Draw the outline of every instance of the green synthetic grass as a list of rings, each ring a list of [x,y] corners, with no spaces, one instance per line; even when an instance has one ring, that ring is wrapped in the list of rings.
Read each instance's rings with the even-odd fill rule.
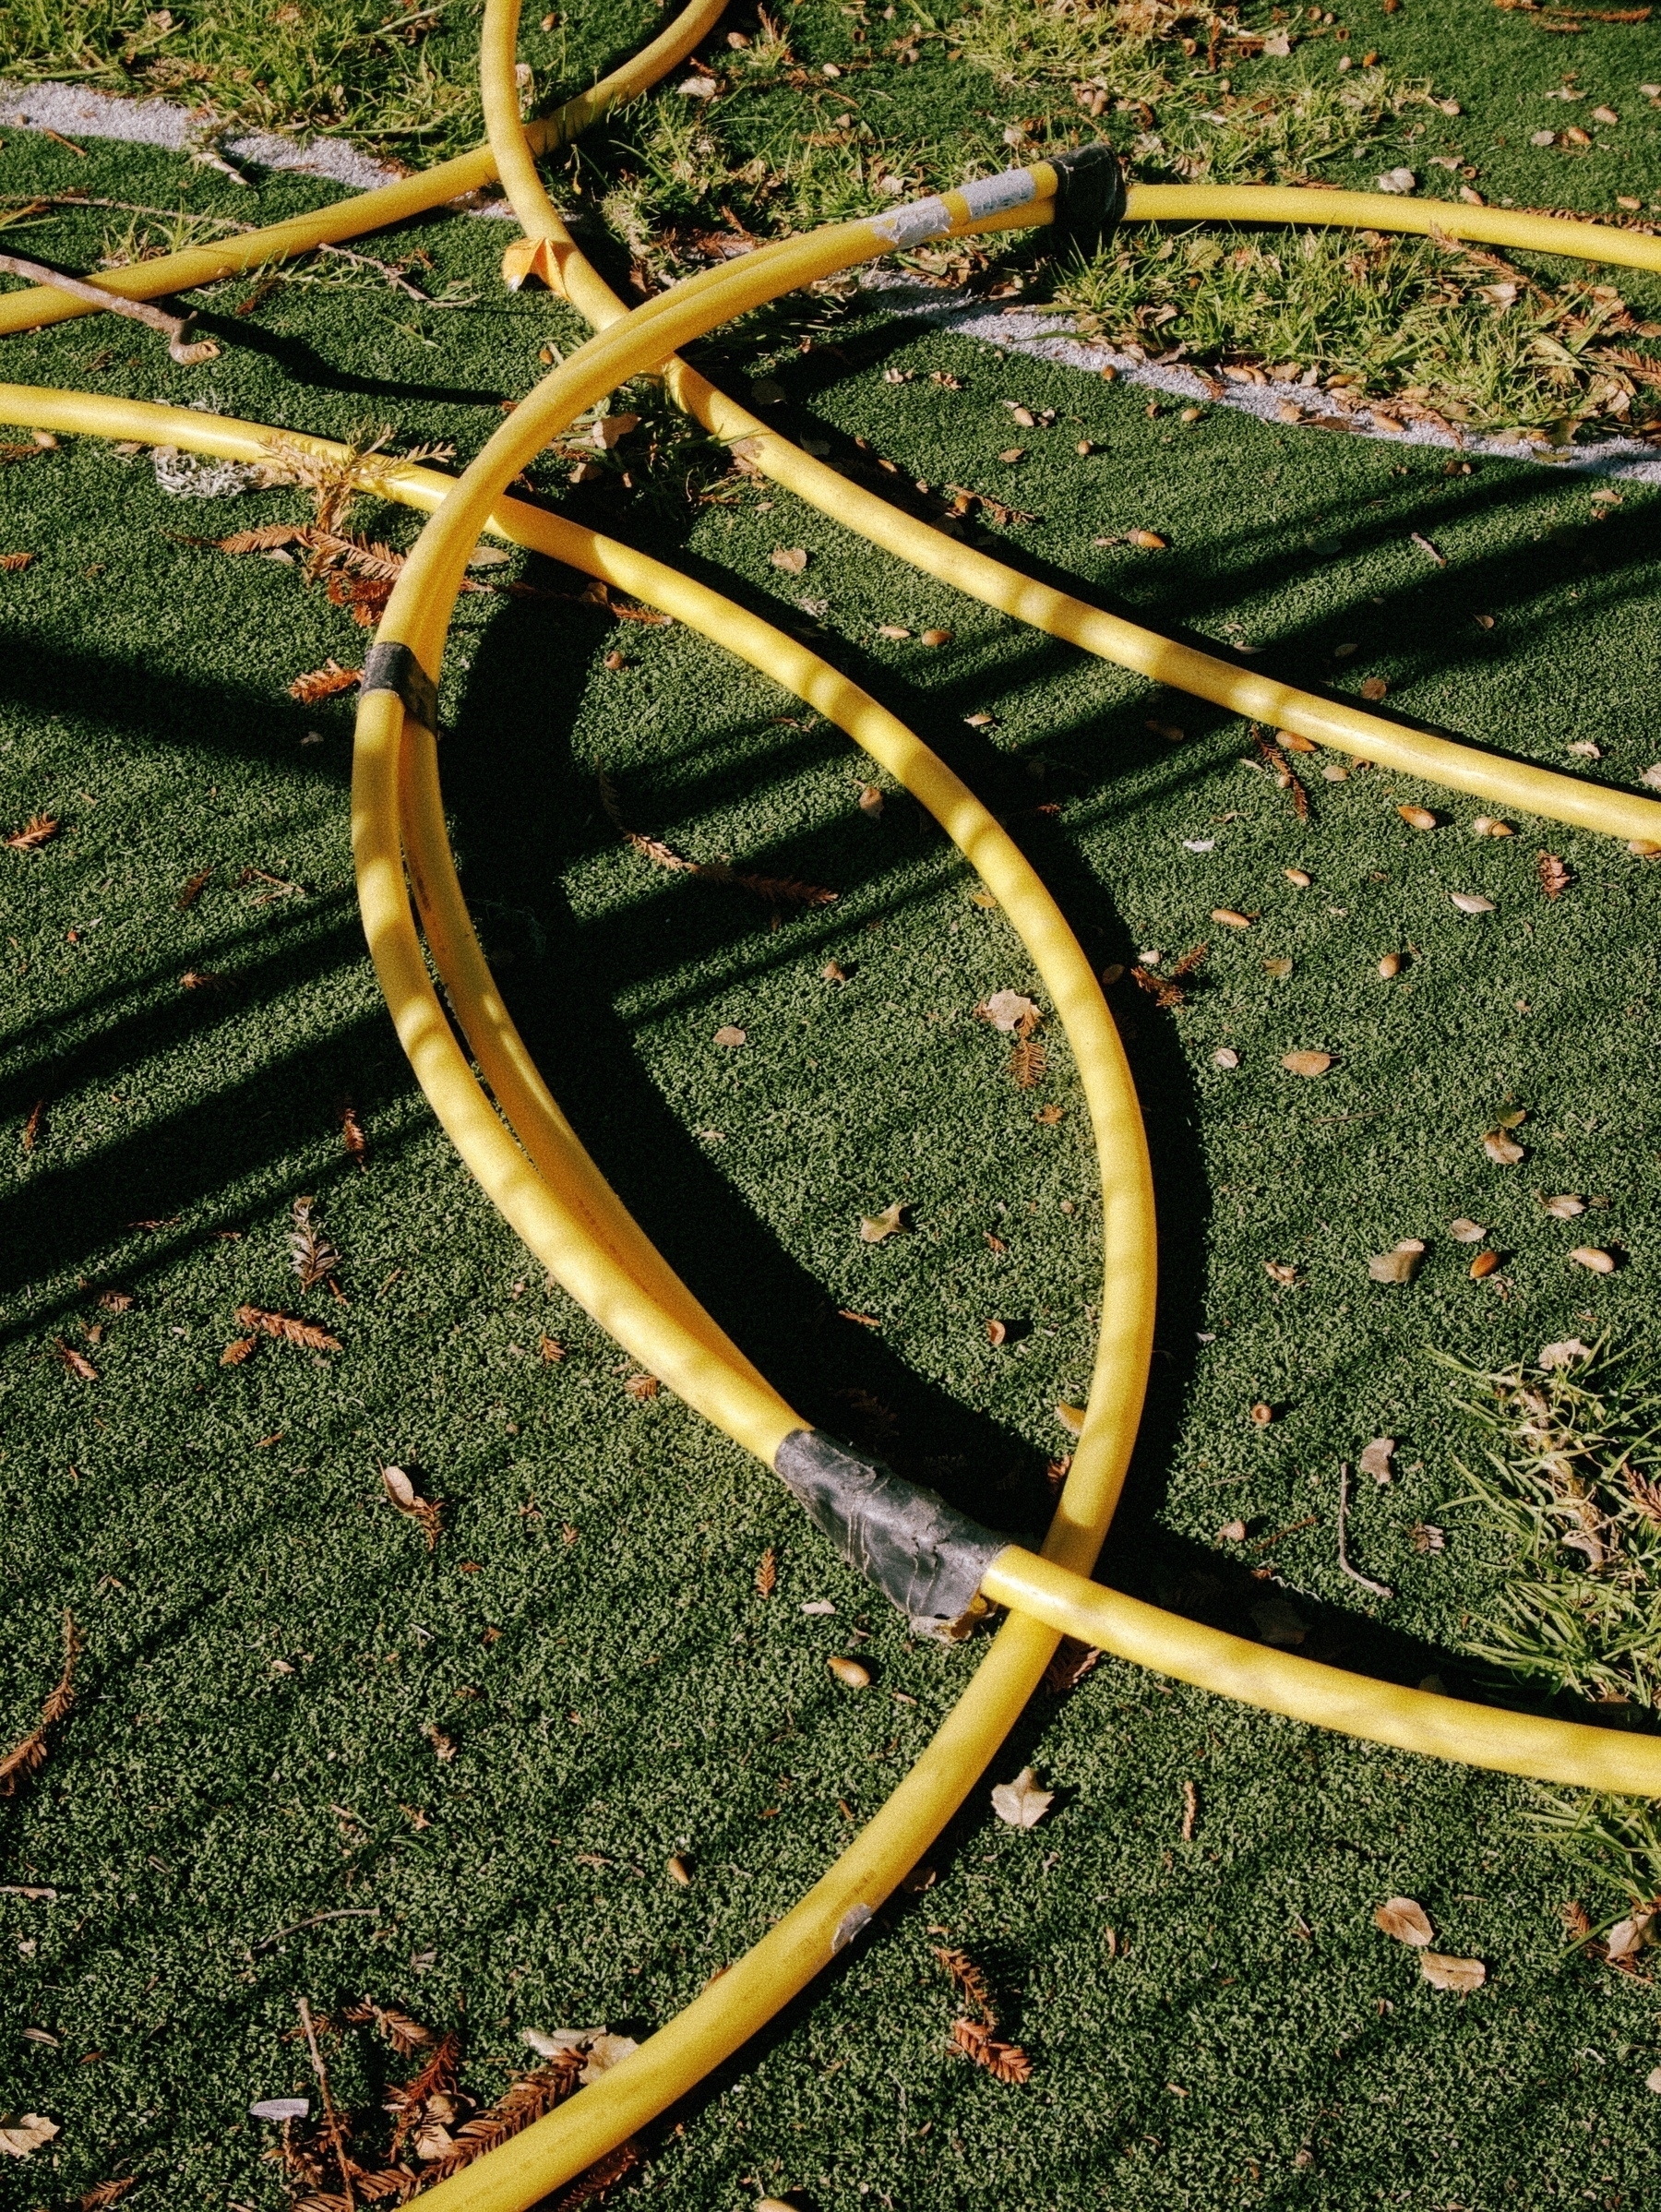
[[[63,1608],[86,1640],[79,1703],[33,1783],[0,1808],[0,2110],[46,2112],[64,2131],[0,2177],[0,2206],[68,2205],[127,2170],[135,2201],[276,2211],[253,2098],[309,2087],[296,1999],[327,2010],[364,1995],[466,2027],[469,2087],[492,2096],[527,2054],[522,2029],[592,2025],[641,2034],[668,2018],[813,1881],[922,1746],[979,1655],[917,1644],[830,1557],[772,1479],[682,1406],[626,1393],[622,1354],[546,1285],[480,1196],[412,1089],[364,956],[350,886],[349,702],[302,709],[285,695],[299,672],[359,657],[366,637],[295,570],[169,534],[301,519],[304,496],[183,501],[92,440],[0,469],[0,829],[52,813],[59,836],[34,855],[1,851],[10,964],[0,1741],[30,1727],[54,1676]],[[937,744],[1020,835],[1097,963],[1211,951],[1174,1014],[1114,986],[1153,1149],[1164,1303],[1144,1442],[1104,1571],[1115,1584],[1250,1633],[1272,1593],[1307,1623],[1306,1651],[1393,1678],[1470,1687],[1459,1658],[1504,1587],[1505,1561],[1446,1513],[1471,1443],[1432,1350],[1488,1370],[1606,1328],[1637,1334],[1655,1302],[1661,1118],[1654,1101],[1656,878],[1617,844],[1521,820],[1509,842],[1413,831],[1396,807],[1440,795],[1374,771],[1338,784],[1301,756],[1312,818],[1300,826],[1235,721],[1149,688],[960,602],[760,484],[730,503],[631,505],[616,478],[569,497],[574,511],[814,628],[823,649]],[[1029,1835],[991,1820],[984,1791],[845,1965],[656,2134],[625,2200],[729,2212],[767,2190],[842,2209],[1641,2205],[1651,2195],[1661,2039],[1648,1986],[1566,1961],[1558,1908],[1586,1879],[1530,1827],[1525,1788],[1262,1718],[1104,1663],[1065,1701],[1039,1698],[988,1779],[1033,1763],[1058,1797]],[[1089,1370],[1099,1228],[1082,1111],[1064,1043],[1046,1025],[1051,1074],[1017,1090],[974,1004],[998,987],[1033,988],[1008,927],[911,803],[855,805],[864,765],[852,749],[684,630],[605,626],[559,601],[468,597],[446,668],[445,780],[463,879],[518,1019],[586,1140],[675,1264],[802,1409],[1022,1535],[1043,1524],[1047,1463]],[[1507,751],[1631,784],[1660,755],[1655,489],[1208,415],[854,310],[804,353],[780,320],[709,349],[724,377],[776,376],[782,422],[851,460],[860,436],[905,478],[990,491],[1041,519],[1007,536],[1013,556],[1170,628]],[[439,219],[370,248],[474,305],[436,310],[352,281],[284,284],[246,318],[213,294],[224,351],[193,373],[144,333],[84,321],[11,343],[12,379],[208,401],[288,426],[451,439],[464,460],[576,333],[563,311],[495,276],[503,226]],[[1653,69],[1643,31],[1547,39],[1524,16],[1445,8],[1388,18],[1391,60],[1449,86],[1489,132],[1526,72],[1618,107]],[[326,195],[293,177],[245,191],[179,159],[1,129],[0,192],[84,190],[271,221]],[[611,773],[630,824],[709,860],[835,889],[835,905],[770,927],[738,893],[653,869],[615,837],[595,772]],[[1035,2069],[1006,2088],[949,2054],[955,2009],[931,1945],[962,1945]],[[1372,1907],[1396,1892],[1424,1903],[1443,1949],[1483,1957],[1488,1988],[1467,2001],[1426,1987]],[[296,1312],[339,1335],[339,1354],[268,1345],[223,1369],[242,1301]],[[349,1303],[300,1291],[286,1255],[293,1200],[316,1197]],[[1392,1602],[1340,1574],[1333,1519],[1340,1462],[1398,1440],[1388,1487],[1363,1478],[1350,1556]],[[378,1468],[395,1460],[447,1503],[433,1557],[383,1499]],[[372,2118],[386,2076],[349,2039],[335,2054],[342,2096]],[[66,265],[95,263],[109,213],[32,234]],[[1417,1281],[1376,1285],[1366,1260],[1412,1235],[1429,1246]],[[1500,1274],[1470,1282],[1460,1214],[1491,1225]],[[1528,1158],[1512,1169],[1481,1135],[1520,1106]],[[868,1247],[858,1215],[904,1200],[914,1229]],[[851,1695],[824,1668],[856,1650],[876,1677]],[[370,1140],[361,1170],[341,1148],[348,1094]],[[1548,904],[1535,875],[1542,849],[1576,884]],[[1609,1201],[1574,1223],[1549,1219],[1541,1196]],[[368,505],[370,533],[407,545],[413,523]],[[883,623],[953,631],[950,645],[882,640]],[[1621,1254],[1613,1277],[1571,1270],[1595,1240]],[[1009,400],[1057,421],[1010,442]],[[1329,1074],[1300,1081],[1281,1055],[1319,1046]],[[487,580],[572,581],[520,557]],[[1449,890],[1484,891],[1498,911],[1457,914]],[[1249,933],[1210,920],[1216,905],[1257,914]],[[1447,1548],[1421,1553],[1413,1530],[1446,1526]]]

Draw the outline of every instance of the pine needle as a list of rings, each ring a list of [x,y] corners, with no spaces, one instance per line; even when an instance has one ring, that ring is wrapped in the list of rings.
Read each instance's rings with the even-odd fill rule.
[[[608,2191],[642,2163],[644,2153],[637,2140],[629,2138],[593,2165],[554,2201],[549,2212],[574,2212],[603,2196]]]
[[[764,1598],[771,1596],[777,1584],[777,1562],[775,1550],[770,1547],[764,1552],[758,1565],[755,1577],[755,1586],[759,1595]]]
[[[956,1986],[983,2016],[988,2029],[997,2027],[997,2018],[989,1991],[981,1969],[961,1950],[933,1946],[934,1955]]]
[[[1035,1038],[1024,1037],[1014,1046],[1008,1063],[1010,1074],[1017,1086],[1024,1089],[1034,1087],[1046,1071],[1047,1055],[1045,1046]]]
[[[319,1329],[296,1318],[249,1305],[239,1305],[235,1310],[235,1317],[244,1329],[258,1331],[297,1347],[319,1351],[338,1351],[343,1348],[340,1341]]]
[[[820,907],[835,902],[840,894],[827,888],[791,878],[772,877],[737,870],[726,863],[701,864],[684,857],[663,842],[633,830],[625,819],[615,782],[607,773],[599,771],[597,783],[603,811],[630,848],[652,864],[671,871],[687,873],[709,883],[740,889],[761,900],[778,913],[785,909]]]
[[[0,1798],[12,1798],[23,1782],[40,1769],[49,1754],[48,1731],[66,1717],[75,1701],[74,1680],[76,1665],[82,1646],[79,1633],[71,1613],[66,1609],[63,1631],[64,1658],[60,1678],[44,1702],[37,1727],[0,1760]]]
[[[303,704],[316,703],[348,690],[361,680],[361,668],[342,667],[331,656],[321,668],[302,674],[288,686],[289,695]]]
[[[53,837],[61,826],[59,820],[42,812],[36,812],[22,828],[7,834],[3,841],[8,848],[18,851],[36,851]]]
[[[586,2060],[580,2051],[565,2051],[536,2071],[518,2077],[489,2110],[454,2130],[454,2149],[426,2168],[435,2182],[459,2171],[536,2122],[569,2096],[577,2086]]]
[[[961,2018],[952,2024],[952,2037],[955,2047],[996,2079],[1010,2086],[1022,2085],[1030,2080],[1033,2069],[1029,2057],[1020,2046],[996,2037],[989,2028],[974,2021]]]

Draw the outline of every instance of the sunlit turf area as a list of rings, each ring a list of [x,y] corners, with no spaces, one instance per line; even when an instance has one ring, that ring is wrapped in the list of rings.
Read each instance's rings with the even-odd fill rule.
[[[47,2117],[58,2132],[0,2160],[0,2206],[281,2208],[307,2194],[252,2102],[317,2093],[301,2000],[368,2168],[387,2158],[388,2089],[423,2062],[346,2014],[367,2003],[461,2039],[460,2124],[565,2028],[644,2039],[765,1933],[878,1807],[971,1679],[985,1640],[914,1638],[848,1570],[769,1473],[650,1379],[589,1321],[503,1225],[435,1123],[396,1043],[357,919],[348,837],[353,692],[292,687],[367,650],[353,574],[311,577],[304,550],[218,542],[314,512],[302,485],[201,479],[167,456],[0,427],[0,1750],[28,1737],[78,1640],[73,1704],[0,1801],[0,2125]],[[1576,1416],[1633,1444],[1654,1426],[1641,1388],[1661,1243],[1657,865],[1622,846],[1325,754],[1277,753],[1244,723],[1022,629],[855,540],[699,441],[644,422],[573,484],[569,454],[532,466],[561,509],[646,547],[808,639],[951,762],[1018,838],[1106,978],[1148,1126],[1160,1220],[1160,1314],[1148,1412],[1102,1578],[1189,1616],[1307,1656],[1451,1692],[1650,1727],[1656,1679],[1654,1513],[1641,1489],[1600,1521],[1607,1558],[1460,1406],[1549,1346],[1629,1347],[1640,1380]],[[1661,1848],[1635,1809],[1571,1806],[1542,1828],[1540,1792],[1258,1715],[1105,1658],[1041,1692],[920,1877],[758,2043],[644,2138],[607,2203],[735,2212],[771,2194],[808,2212],[1653,2203],[1660,2096],[1654,1958],[1578,1941],[1661,1888]],[[1057,1409],[1081,1403],[1101,1301],[1094,1154],[1066,1040],[1002,913],[919,808],[834,730],[683,627],[613,617],[580,578],[518,552],[472,571],[441,692],[445,795],[463,886],[516,1019],[554,1091],[639,1220],[735,1338],[807,1417],[1033,1541],[1071,1441]],[[1661,489],[1635,475],[1319,434],[1083,374],[906,321],[858,288],[786,304],[697,352],[733,389],[771,381],[770,417],[920,510],[983,494],[966,526],[1008,559],[1135,619],[1511,757],[1630,788],[1661,758]],[[462,462],[583,331],[561,304],[498,281],[508,226],[457,212],[360,242],[426,298],[315,261],[196,297],[213,362],[178,368],[152,333],[114,317],[9,340],[7,381],[191,401],[220,413]],[[1348,184],[1455,147],[1483,190],[1612,212],[1661,198],[1643,29],[1407,1],[1351,26],[1462,114],[1404,106],[1329,172]],[[0,126],[0,209],[84,193],[8,241],[18,252],[86,270],[182,208],[204,233],[319,205],[333,187],[269,173],[243,186],[185,155]],[[916,60],[872,73],[923,163],[1007,159],[1005,124],[1095,128],[1063,67],[1042,115],[989,44],[918,18]],[[261,120],[352,131],[417,163],[474,136],[475,15],[438,15],[425,137],[395,137],[422,49],[351,83],[337,115],[266,73]],[[531,30],[538,98],[583,81],[656,29],[657,10],[593,11],[561,34]],[[1001,2081],[952,2038],[968,2002],[940,1954],[961,1953],[1028,2077]],[[786,8],[788,37],[815,66],[910,13]],[[1374,1919],[1415,1900],[1481,1986],[1440,1989]],[[1608,1574],[1620,1533],[1621,1608],[1555,1677],[1538,1644]],[[666,205],[628,183],[627,148],[677,128],[671,91],[629,117],[593,155],[654,226]],[[141,36],[116,10],[6,58],[83,68]],[[239,17],[178,12],[188,52],[213,72],[234,64]],[[1029,995],[1042,1016],[1020,1069],[978,1007]],[[852,209],[751,181],[757,229]],[[363,496],[349,528],[396,556],[414,543],[406,511]],[[1030,1766],[1052,1804],[1030,1828],[998,1818],[988,1796]],[[651,848],[783,884],[771,896],[655,863]],[[1607,103],[1586,151],[1527,141]],[[382,1477],[400,1467],[437,1515],[400,1513]],[[1546,421],[1537,385],[1505,385],[1511,421]]]

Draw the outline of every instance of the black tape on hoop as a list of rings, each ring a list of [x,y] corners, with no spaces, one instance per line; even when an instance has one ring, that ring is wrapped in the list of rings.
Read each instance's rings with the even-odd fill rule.
[[[1047,158],[1058,175],[1054,217],[1046,248],[1054,258],[1075,253],[1087,257],[1099,251],[1111,239],[1126,211],[1127,187],[1122,165],[1113,148],[1105,142],[1094,142]]]
[[[377,691],[393,693],[398,697],[412,719],[436,736],[438,733],[436,686],[408,646],[400,642],[377,642],[369,650],[360,678],[360,697]]]
[[[987,1568],[1010,1542],[947,1504],[937,1493],[903,1479],[878,1460],[857,1453],[819,1430],[803,1429],[787,1435],[775,1455],[774,1467],[819,1528],[847,1561],[907,1614],[919,1632],[942,1632],[969,1612]]]

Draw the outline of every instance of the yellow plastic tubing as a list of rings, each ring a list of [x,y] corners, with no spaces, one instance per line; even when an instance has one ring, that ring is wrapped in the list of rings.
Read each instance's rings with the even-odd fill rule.
[[[123,269],[98,273],[91,281],[125,298],[147,299],[203,286],[222,278],[398,223],[494,183],[496,166],[487,145],[422,172],[284,222],[178,252]],[[640,53],[544,119],[529,126],[529,142],[540,153],[568,141],[608,110],[640,96],[687,54],[721,17],[727,0],[690,0],[690,5]],[[98,311],[91,305],[47,286],[33,286],[0,296],[0,337]]]
[[[1632,1746],[1595,1731],[1491,1714],[1277,1656],[1093,1589],[1067,1559],[1064,1529],[1046,1563],[1010,1547],[986,1578],[985,1591],[1017,1608],[1007,1634],[1040,1618],[1253,1702],[1419,1749],[1607,1787],[1647,1788],[1661,1783],[1655,1763],[1620,1758]],[[379,636],[410,648],[429,673],[436,669],[461,569],[497,487],[587,405],[719,321],[787,288],[882,250],[887,242],[868,225],[847,225],[761,252],[740,269],[709,272],[628,317],[627,325],[592,341],[502,427],[424,535],[395,592]],[[604,2082],[472,2171],[443,2185],[445,2209],[520,2206],[678,2095],[791,1994],[825,1957],[824,1938],[849,1923],[830,1924],[814,1907],[847,1897],[830,1876],[750,1958]],[[361,704],[355,819],[362,899],[378,968],[435,1104],[468,1153],[472,1130],[449,1094],[466,1068],[447,1069],[429,1046],[430,1021],[418,1002],[431,997],[396,867],[397,767],[404,735],[404,710],[390,694],[376,693]],[[608,1321],[626,1343],[664,1341],[659,1319],[646,1303]],[[721,1420],[720,1394],[695,1370],[687,1395]],[[766,1457],[778,1431],[749,1432],[729,1417],[723,1424]],[[950,1724],[912,1780],[950,1749]],[[854,1914],[869,1912],[870,1897],[854,1895]],[[488,1184],[497,1170],[473,1161]]]
[[[1494,804],[1630,839],[1661,840],[1661,802],[1486,754],[1301,690],[1167,639],[1027,577],[909,516],[803,451],[678,359],[663,364],[665,385],[678,405],[802,501],[958,591],[1103,658],[1248,717]],[[1372,195],[1295,189],[1131,186],[1125,221],[1311,222],[1451,235],[1661,269],[1661,241],[1593,224]],[[580,252],[544,188],[519,111],[514,72],[520,0],[488,0],[481,39],[481,90],[489,141],[505,190],[528,238],[546,240],[560,289],[592,325],[604,329],[628,311]]]

